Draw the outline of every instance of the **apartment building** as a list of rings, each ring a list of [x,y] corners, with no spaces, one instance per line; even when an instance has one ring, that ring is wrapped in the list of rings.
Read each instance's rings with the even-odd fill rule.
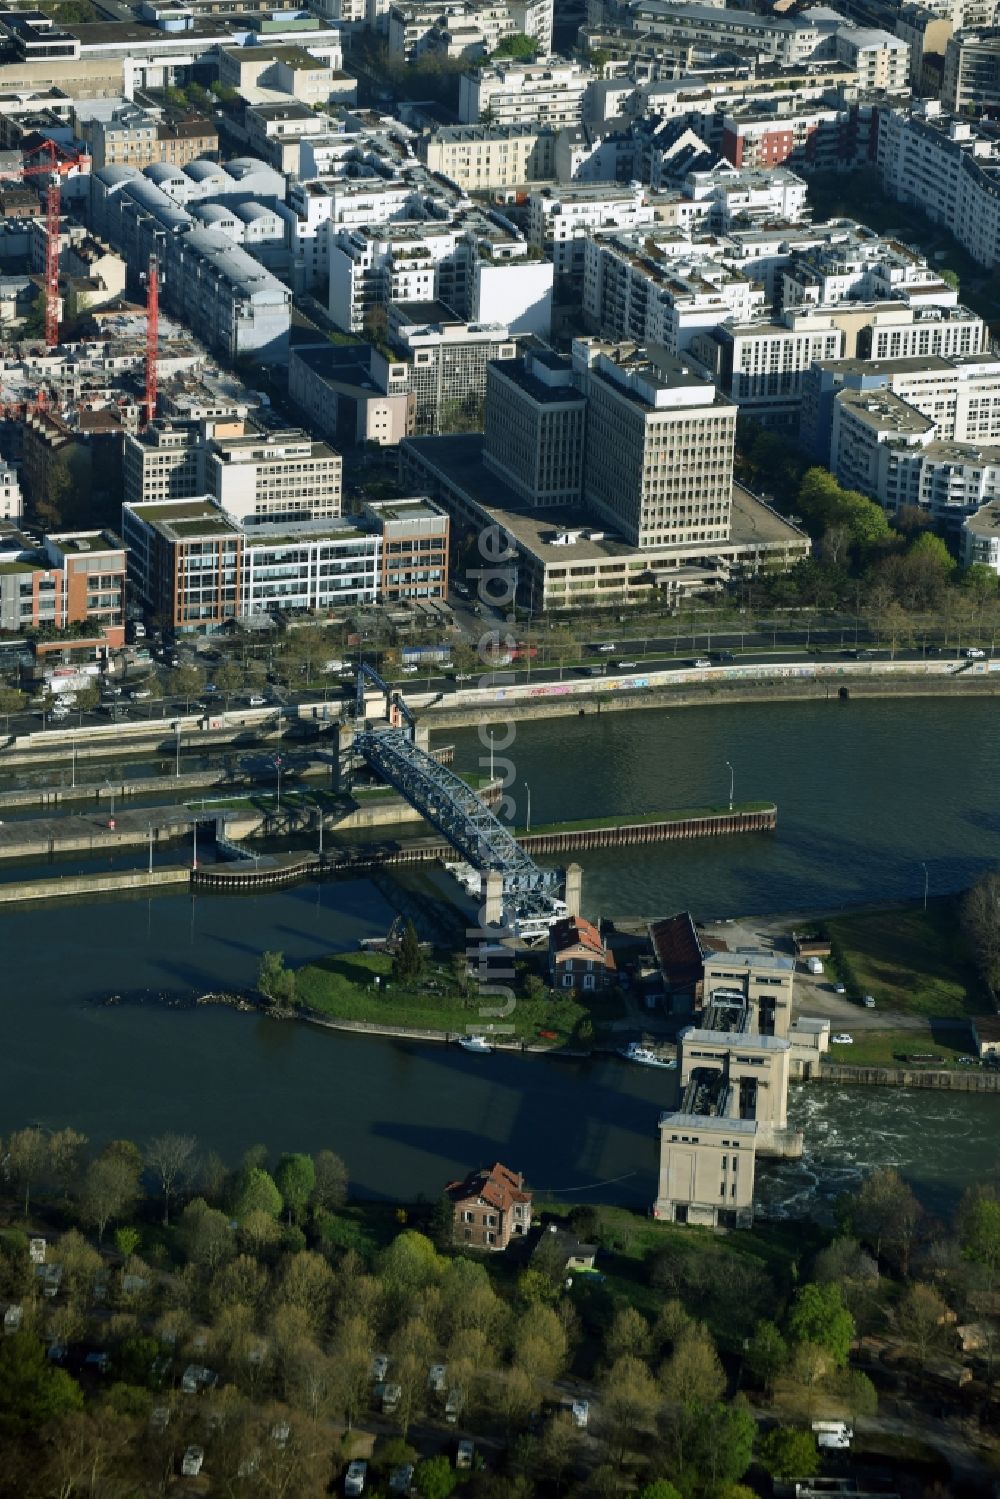
[[[385,355],[366,342],[335,346],[325,338],[312,344],[291,347],[288,370],[289,398],[303,411],[311,430],[334,443],[340,450],[368,441],[392,447],[413,432],[415,398],[410,392],[410,366],[403,360]]]
[[[552,0],[461,0],[402,0],[388,9],[388,51],[390,59],[409,63],[427,53],[448,56],[485,56],[491,54],[506,37],[521,34],[536,40],[541,56],[548,56],[552,49]]]
[[[367,507],[362,516],[350,521],[338,518],[241,525],[209,495],[122,507],[131,587],[148,611],[169,620],[181,631],[212,631],[232,619],[280,609],[284,612],[311,612],[356,607],[380,601],[439,598],[447,593],[448,517],[428,500],[412,496]]]
[[[671,355],[687,352],[695,336],[730,321],[746,323],[765,310],[766,289],[741,272],[733,272],[711,248],[700,249],[666,231],[641,231],[594,236],[585,242],[582,307],[592,326],[604,335],[662,345]]]
[[[556,128],[578,124],[583,117],[585,94],[595,75],[592,70],[578,63],[554,58],[533,64],[503,62],[461,75],[458,111],[459,122],[466,124],[485,123],[507,125],[529,123]]]
[[[961,562],[964,568],[976,564],[987,566],[1000,576],[1000,504],[994,502],[985,504],[963,522],[960,535]]]
[[[122,540],[112,531],[83,531],[44,534],[40,543],[28,539],[15,530],[0,531],[0,629],[11,632],[36,631],[64,632],[70,626],[78,627],[98,641],[103,654],[121,648],[124,643],[126,559]]]
[[[550,181],[555,175],[554,158],[556,133],[552,128],[527,121],[517,124],[504,125],[493,123],[437,127],[423,132],[414,143],[417,154],[430,171],[439,173],[465,190],[480,191],[515,188],[534,181]]]
[[[799,317],[791,311],[780,320],[725,324],[692,340],[690,353],[709,371],[721,391],[753,419],[768,427],[797,431],[804,378],[816,360],[836,360],[843,356],[845,336],[832,317]]]
[[[342,330],[361,334],[375,309],[387,310],[392,303],[444,303],[470,323],[504,325],[512,335],[534,333],[547,338],[551,321],[553,265],[529,254],[529,246],[511,224],[495,214],[466,209],[449,223],[387,225],[383,228],[336,232],[330,244],[329,308],[332,319]]]
[[[946,109],[956,115],[985,113],[994,116],[1000,108],[1000,27],[982,31],[960,31],[949,39],[945,53],[941,102]]]
[[[584,497],[589,506],[616,529],[627,543],[640,548],[724,542],[730,532],[736,407],[707,380],[678,359],[627,345],[611,345],[592,340],[574,343],[574,359],[586,363],[587,433],[584,467]]]
[[[379,586],[379,601],[390,603],[408,599],[442,599],[447,598],[450,524],[448,514],[426,497],[409,497],[369,503],[364,508],[364,516],[378,529],[381,540]]]
[[[201,425],[194,422],[157,418],[137,433],[126,435],[123,445],[123,495],[125,502],[131,505],[153,503],[169,499],[186,498],[204,493],[205,484]],[[242,421],[232,424],[232,433],[243,431]]]
[[[583,277],[585,244],[595,231],[611,229],[629,230],[656,221],[656,209],[650,201],[648,192],[638,183],[618,184],[609,182],[601,184],[544,188],[531,193],[528,202],[528,238],[530,243],[541,249],[554,264],[556,275]]]
[[[388,337],[393,350],[406,362],[406,390],[412,397],[412,431],[417,435],[431,434],[471,423],[481,427],[488,366],[492,360],[512,360],[517,349],[506,326],[464,322],[440,302],[395,304],[390,308]]]
[[[888,392],[932,423],[934,440],[991,446],[1000,440],[1000,359],[988,354],[946,357],[924,356],[882,361],[855,359],[816,363],[804,378],[799,441],[826,466],[834,468],[837,460],[832,443],[835,401],[842,391],[864,394]]]
[[[587,401],[575,378],[572,362],[549,351],[529,351],[523,359],[508,358],[488,366],[482,464],[499,477],[517,496],[533,507],[560,506],[578,503],[582,490]]]
[[[878,160],[886,193],[901,202],[915,204],[932,219],[945,224],[974,259],[988,269],[1000,264],[1000,134],[991,123],[956,118],[943,113],[939,101],[925,100],[907,113],[894,109],[879,113]]]
[[[218,131],[209,119],[196,116],[165,120],[162,111],[146,109],[129,102],[114,108],[108,113],[96,111],[78,119],[78,128],[89,149],[94,169],[123,165],[141,169],[156,162],[181,167],[194,160],[216,154],[218,150]]]
[[[909,89],[910,49],[906,42],[888,31],[875,28],[852,25],[841,25],[836,31],[835,52],[837,59],[855,71],[859,90],[887,94],[903,94]]]

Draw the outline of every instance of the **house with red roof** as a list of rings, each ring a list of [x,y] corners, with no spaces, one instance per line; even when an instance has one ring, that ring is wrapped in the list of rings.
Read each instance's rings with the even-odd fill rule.
[[[606,988],[616,980],[616,967],[614,958],[594,924],[579,916],[568,916],[553,924],[549,931],[549,959],[550,981],[555,988],[589,991]]]
[[[505,1250],[513,1238],[526,1236],[531,1226],[532,1194],[525,1189],[523,1176],[497,1162],[489,1168],[482,1168],[472,1173],[463,1181],[450,1183],[445,1190],[453,1205],[454,1213],[453,1233],[456,1244],[466,1247],[482,1248],[493,1251]]]

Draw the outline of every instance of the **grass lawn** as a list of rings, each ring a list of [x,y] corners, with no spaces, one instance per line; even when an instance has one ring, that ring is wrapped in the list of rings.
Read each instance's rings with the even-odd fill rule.
[[[930,1068],[955,1065],[958,1056],[970,1053],[972,1048],[971,1033],[960,1021],[946,1028],[928,1025],[915,1029],[888,1031],[853,1031],[854,1045],[831,1045],[828,1052],[830,1062],[850,1065],[898,1067],[905,1064],[900,1059],[926,1053],[943,1061],[908,1061],[905,1065],[917,1068]]]
[[[569,1042],[583,1018],[590,1018],[596,1027],[621,1012],[619,997],[596,998],[593,1005],[585,1005],[571,996],[547,990],[539,1000],[518,996],[510,1014],[484,1015],[484,1008],[499,1010],[506,1005],[502,995],[480,997],[474,985],[467,1000],[456,992],[450,964],[432,960],[416,987],[392,981],[392,958],[385,953],[337,953],[305,966],[296,972],[297,992],[302,1002],[318,1013],[339,1019],[419,1029],[465,1032],[471,1027],[487,1032],[492,1027],[513,1026],[513,1034],[527,1041],[539,1042],[541,1031],[555,1031],[554,1047]]]
[[[993,1011],[959,927],[957,901],[952,897],[931,901],[925,913],[920,905],[884,911],[865,912],[830,919],[824,924],[833,945],[832,964],[855,998],[871,992],[880,1007],[930,1018],[956,1018]]]

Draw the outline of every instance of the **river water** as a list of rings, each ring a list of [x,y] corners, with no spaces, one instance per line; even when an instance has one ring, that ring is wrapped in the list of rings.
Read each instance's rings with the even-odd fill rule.
[[[446,899],[445,875],[424,868],[406,873],[399,887],[359,879],[246,898],[181,894],[21,907],[1,913],[0,1133],[30,1120],[75,1125],[96,1139],[186,1130],[230,1159],[260,1139],[273,1150],[330,1146],[347,1158],[356,1191],[375,1196],[435,1195],[450,1177],[495,1155],[524,1170],[538,1189],[647,1206],[654,1192],[656,1112],[670,1102],[671,1076],[608,1059],[588,1064],[497,1055],[477,1057],[449,1049],[347,1036],[219,1009],[174,1007],[162,998],[252,983],[260,950],[279,948],[293,965],[386,929],[398,894]],[[583,904],[590,915],[650,915],[689,906],[703,916],[813,908],[918,895],[927,861],[933,891],[955,890],[998,861],[1000,821],[993,788],[997,705],[940,701],[742,705],[519,723],[512,748],[524,813],[530,784],[533,822],[720,802],[728,793],[727,759],[735,769],[737,799],[772,797],[779,803],[779,829],[772,835],[587,855]],[[898,1164],[932,1206],[944,1211],[962,1187],[988,1170],[1000,1147],[1000,1100],[943,1094],[813,1087],[792,1090],[791,1118],[808,1132],[804,1162],[764,1169],[761,1192],[767,1211],[785,1214],[828,1203],[872,1164]],[[474,730],[451,733],[460,769],[474,766],[479,750]],[[96,1002],[109,994],[147,997],[109,1006]]]

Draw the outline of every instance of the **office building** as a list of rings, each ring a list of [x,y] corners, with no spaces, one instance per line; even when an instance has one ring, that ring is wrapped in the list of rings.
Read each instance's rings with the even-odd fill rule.
[[[467,191],[481,191],[515,188],[534,181],[550,181],[555,174],[554,159],[557,133],[554,129],[529,120],[514,124],[482,123],[438,127],[424,131],[414,143],[417,155],[430,171],[439,173]]]
[[[574,357],[586,360],[587,430],[583,488],[585,501],[631,546],[645,547],[722,543],[729,535],[736,409],[707,379],[676,358],[627,345],[614,346],[594,340],[574,344]]]
[[[406,389],[412,397],[412,430],[417,436],[473,427],[481,430],[488,366],[492,360],[512,360],[517,349],[506,326],[468,323],[455,316],[448,307],[434,301],[425,303],[395,303],[389,310],[389,341],[393,352],[406,362]]]
[[[124,643],[126,556],[121,539],[111,531],[82,531],[45,534],[38,543],[9,528],[0,528],[0,630],[18,633],[28,631],[63,633],[72,626],[77,640],[93,639],[102,655],[121,648]]]
[[[587,399],[575,381],[571,362],[549,351],[531,351],[522,359],[509,358],[490,365],[487,378],[483,464],[529,505],[542,507],[577,503],[582,488]]]

